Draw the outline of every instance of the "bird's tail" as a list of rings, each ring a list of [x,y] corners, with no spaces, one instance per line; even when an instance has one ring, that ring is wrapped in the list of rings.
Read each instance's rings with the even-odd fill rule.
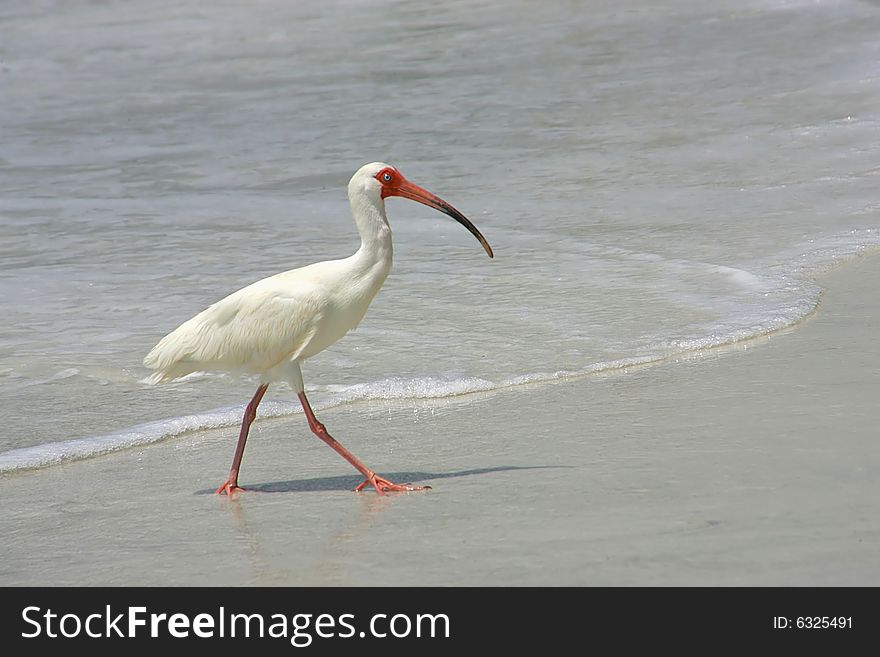
[[[188,362],[184,355],[181,353],[173,332],[161,340],[143,359],[143,365],[155,371],[146,378],[145,382],[152,385],[170,382],[197,371],[199,367],[194,367],[192,361]]]

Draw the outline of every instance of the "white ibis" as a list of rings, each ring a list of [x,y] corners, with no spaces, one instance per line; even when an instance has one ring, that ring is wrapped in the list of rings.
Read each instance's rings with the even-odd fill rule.
[[[155,370],[150,380],[157,383],[173,380],[196,371],[234,371],[260,375],[260,385],[246,407],[229,476],[215,493],[231,495],[242,490],[237,480],[251,422],[270,383],[284,380],[297,392],[311,431],[355,467],[366,478],[354,491],[373,485],[377,492],[422,490],[429,487],[394,483],[376,474],[333,438],[315,417],[305,393],[300,363],[329,347],[358,325],[392,267],[392,236],[385,209],[385,199],[394,195],[410,199],[446,213],[464,226],[476,237],[491,258],[493,250],[478,229],[452,205],[406,179],[396,168],[378,161],[361,167],[349,181],[348,196],[362,244],[355,254],[344,259],[321,262],[268,277],[227,296],[179,326],[160,341],[144,359],[144,365]]]

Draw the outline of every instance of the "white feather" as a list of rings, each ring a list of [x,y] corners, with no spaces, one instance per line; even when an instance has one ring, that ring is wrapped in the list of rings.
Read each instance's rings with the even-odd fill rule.
[[[197,371],[238,371],[262,375],[264,382],[288,378],[286,364],[299,362],[329,347],[358,325],[391,268],[392,256],[391,236],[378,183],[372,176],[387,165],[376,163],[364,167],[353,177],[349,187],[349,196],[363,244],[354,255],[346,259],[320,262],[263,279],[231,294],[185,322],[162,339],[144,359],[144,365],[155,371],[148,380],[154,383],[166,382]]]

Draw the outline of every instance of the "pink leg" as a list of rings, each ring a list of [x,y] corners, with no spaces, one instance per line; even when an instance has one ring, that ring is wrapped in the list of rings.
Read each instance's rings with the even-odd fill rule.
[[[215,494],[220,494],[224,493],[231,497],[232,494],[245,490],[238,486],[238,474],[248,435],[249,429],[255,417],[257,408],[268,387],[268,384],[264,384],[259,387],[251,400],[246,407],[240,431],[240,435],[238,441],[228,479],[217,489]]]
[[[305,393],[301,392],[298,396],[303,407],[311,431],[319,438],[343,457],[365,477],[365,481],[356,487],[354,491],[359,492],[369,485],[373,486],[379,495],[383,495],[387,492],[428,490],[431,486],[416,486],[409,484],[396,484],[379,476],[367,467],[329,434],[323,424],[318,421],[312,410]]]

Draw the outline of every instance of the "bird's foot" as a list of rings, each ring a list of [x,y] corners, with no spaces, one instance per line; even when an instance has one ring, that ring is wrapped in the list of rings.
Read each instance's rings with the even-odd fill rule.
[[[225,494],[230,497],[237,493],[247,490],[237,485],[237,481],[229,479],[220,486],[215,492],[215,494],[220,495]]]
[[[360,493],[367,486],[372,485],[376,490],[378,494],[383,495],[387,492],[405,492],[427,490],[431,488],[430,486],[418,486],[411,484],[396,484],[375,474],[367,478],[353,490]]]

